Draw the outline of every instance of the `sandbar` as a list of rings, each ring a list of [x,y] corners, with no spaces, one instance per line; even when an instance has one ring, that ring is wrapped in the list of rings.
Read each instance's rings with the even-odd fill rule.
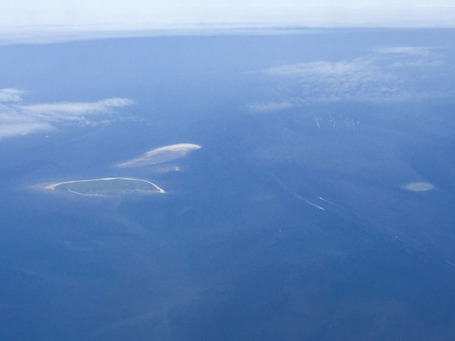
[[[130,168],[157,164],[162,163],[180,158],[185,156],[193,151],[201,148],[201,146],[196,144],[185,143],[181,143],[157,148],[149,151],[142,155],[136,158],[122,162],[116,165],[116,167],[125,168]]]
[[[409,191],[419,192],[431,190],[436,188],[435,187],[433,184],[426,182],[412,182],[402,187],[405,189]]]

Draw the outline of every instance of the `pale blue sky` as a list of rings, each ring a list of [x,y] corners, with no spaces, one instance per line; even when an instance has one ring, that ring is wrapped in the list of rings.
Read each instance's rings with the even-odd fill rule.
[[[38,0],[16,0],[0,2],[0,32],[19,32],[69,30],[143,30],[167,28],[207,27],[290,26],[315,27],[344,27],[348,26],[379,27],[402,27],[455,26],[455,2],[451,0],[388,0],[374,1],[346,0],[342,1],[328,0],[313,1],[309,0],[190,0],[157,0],[153,1],[135,0]]]

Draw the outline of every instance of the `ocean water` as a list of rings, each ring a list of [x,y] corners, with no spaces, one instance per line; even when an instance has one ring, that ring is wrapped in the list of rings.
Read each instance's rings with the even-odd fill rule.
[[[0,270],[0,339],[7,340],[451,340],[455,334],[455,210],[455,190],[454,59],[453,30],[319,30],[274,34],[183,36],[114,39],[50,44],[0,46],[0,89],[21,89],[20,100],[0,99],[0,122],[6,132],[7,122],[46,124],[52,128],[0,138]],[[88,197],[42,190],[35,185],[64,181],[118,176],[148,179],[167,191],[163,194],[140,196]],[[114,166],[154,148],[178,143],[193,143],[202,146],[185,157],[162,164],[124,169]],[[111,98],[126,98],[135,103],[97,112],[95,103]],[[427,183],[434,187],[425,191],[407,190],[406,184]],[[83,104],[89,103],[94,109],[73,114]],[[47,104],[37,115],[36,104]],[[55,104],[73,108],[58,111]]]

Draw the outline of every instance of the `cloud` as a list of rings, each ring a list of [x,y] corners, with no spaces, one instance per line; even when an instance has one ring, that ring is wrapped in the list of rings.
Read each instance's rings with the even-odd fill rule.
[[[293,103],[289,102],[269,102],[267,103],[261,103],[248,105],[248,109],[253,112],[263,113],[279,111],[288,109],[293,107]]]
[[[333,76],[338,77],[356,72],[368,70],[368,68],[364,69],[362,63],[344,62],[346,61],[338,62],[317,61],[313,62],[296,64],[273,67],[263,71],[267,74],[275,76],[294,77],[306,77],[311,78],[316,77]]]
[[[269,100],[264,103],[256,103],[249,106],[250,111],[277,111],[304,103],[340,101],[390,101],[419,99],[446,96],[452,91],[441,82],[438,88],[428,89],[425,81],[442,75],[444,70],[442,61],[432,48],[417,46],[395,46],[374,49],[365,55],[350,60],[330,61],[322,60],[309,62],[274,66],[255,73],[271,84],[269,87],[274,96],[278,96],[277,100]]]
[[[59,125],[72,123],[89,124],[96,123],[95,119],[100,116],[114,113],[115,109],[127,106],[133,104],[132,100],[125,98],[111,98],[93,102],[71,102],[28,104],[23,104],[23,100],[22,95],[27,92],[17,89],[0,89],[0,138],[22,135],[39,132],[43,132],[57,129]]]
[[[12,88],[6,88],[4,89],[0,89],[0,103],[7,102],[20,102],[22,99],[22,95],[25,94],[25,91],[20,90]]]
[[[390,47],[376,48],[372,50],[373,52],[385,54],[401,54],[405,55],[424,56],[429,56],[431,53],[432,49],[428,47],[414,46],[398,46],[394,47]]]
[[[292,97],[294,102],[333,101],[355,99],[364,99],[371,96],[383,95],[387,92],[391,92],[395,90],[393,81],[394,75],[388,72],[385,72],[370,60],[365,58],[360,58],[350,61],[341,61],[335,62],[321,61],[273,67],[264,71],[265,75],[275,78],[276,81],[285,81],[289,85],[288,89]]]
[[[38,104],[19,106],[20,109],[26,112],[36,115],[43,115],[48,117],[68,119],[68,117],[94,115],[101,113],[105,113],[112,112],[113,109],[117,107],[121,107],[132,104],[132,100],[121,98],[111,98],[95,102],[68,102],[49,104]]]
[[[5,124],[1,123],[0,130],[0,139],[3,138],[11,137],[19,135],[27,135],[31,133],[49,131],[55,129],[54,127],[49,124],[43,123],[35,123],[21,122],[17,123]]]
[[[92,1],[87,0],[59,2],[58,6],[49,6],[53,1],[28,1],[26,7],[23,1],[5,1],[0,6],[0,41],[42,42],[50,39],[65,40],[115,36],[122,35],[142,35],[147,31],[161,32],[161,34],[188,32],[188,28],[198,32],[213,29],[265,28],[316,27],[454,27],[455,19],[455,7],[452,0],[419,1],[396,1],[392,0],[372,1],[347,0],[343,1],[328,0],[310,1],[287,0],[277,1],[238,0],[224,1],[219,0],[190,2],[181,0],[155,1],[145,1],[137,0],[125,2],[104,0]]]

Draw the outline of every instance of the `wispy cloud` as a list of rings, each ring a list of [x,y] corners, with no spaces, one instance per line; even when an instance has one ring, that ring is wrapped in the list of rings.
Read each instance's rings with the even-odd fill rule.
[[[384,54],[400,54],[404,55],[423,56],[428,56],[432,53],[432,49],[428,47],[414,46],[399,46],[395,47],[388,47],[376,48],[371,51]]]
[[[352,100],[359,101],[386,101],[405,100],[447,95],[449,90],[442,87],[429,91],[422,80],[443,72],[443,63],[432,48],[416,46],[379,47],[364,55],[351,60],[331,61],[322,60],[302,63],[274,66],[259,72],[266,82],[270,82],[270,87],[275,95],[278,94],[279,98],[263,103],[256,103],[249,106],[250,111],[265,111],[280,110],[303,103]],[[414,77],[417,71],[420,77]]]
[[[264,70],[264,74],[275,79],[273,81],[284,82],[288,83],[287,90],[292,97],[294,102],[331,101],[358,99],[364,99],[371,96],[376,96],[380,94],[383,96],[396,90],[393,81],[394,75],[379,68],[379,66],[367,58],[358,58],[351,61],[340,61],[336,62],[322,61],[279,66]]]
[[[20,135],[24,135],[37,132],[42,132],[57,129],[59,125],[71,123],[94,124],[97,117],[115,112],[115,109],[133,104],[132,100],[125,98],[111,98],[93,102],[71,102],[28,104],[23,104],[23,96],[26,92],[18,89],[0,89],[0,138],[10,137]]]
[[[12,88],[7,88],[3,89],[0,89],[0,103],[9,102],[20,102],[22,99],[22,95],[26,93],[25,91]]]
[[[253,112],[263,113],[279,111],[285,110],[293,107],[293,103],[288,101],[284,102],[274,102],[260,103],[248,105],[248,109]]]
[[[364,62],[358,59],[357,63],[344,61],[338,62],[334,62],[320,61],[272,67],[264,71],[266,74],[275,76],[294,77],[298,78],[303,77],[311,78],[316,77],[332,77],[330,76],[338,77],[347,75],[351,75],[355,73],[361,73],[365,76],[365,72],[371,73],[369,68],[365,68]]]

